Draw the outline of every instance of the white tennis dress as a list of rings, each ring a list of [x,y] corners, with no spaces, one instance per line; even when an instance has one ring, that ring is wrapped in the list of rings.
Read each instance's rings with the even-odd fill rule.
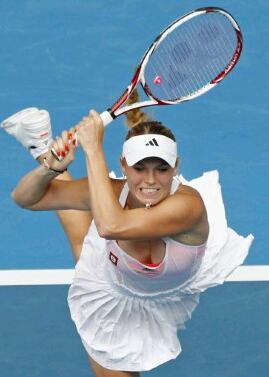
[[[155,267],[142,264],[123,251],[114,240],[107,240],[100,238],[93,221],[85,239],[80,259],[76,265],[74,279],[69,291],[68,300],[72,317],[88,354],[102,366],[114,370],[143,371],[149,370],[169,360],[176,358],[181,351],[177,330],[184,328],[184,323],[188,320],[199,301],[199,293],[210,287],[223,283],[235,268],[243,263],[253,239],[252,234],[245,238],[237,234],[227,226],[217,171],[206,173],[201,177],[188,182],[181,176],[172,183],[171,194],[176,191],[180,182],[193,187],[200,192],[207,210],[210,229],[209,238],[206,244],[199,246],[190,246],[181,244],[167,237],[163,239],[166,245],[165,255],[161,263]],[[126,183],[118,200],[124,206],[129,190]]]

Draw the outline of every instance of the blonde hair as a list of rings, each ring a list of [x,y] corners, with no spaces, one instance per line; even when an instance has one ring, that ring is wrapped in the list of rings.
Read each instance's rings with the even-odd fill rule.
[[[130,111],[125,114],[126,118],[125,117],[125,122],[128,128],[130,129],[143,122],[150,121],[151,119],[149,116],[138,108]],[[129,105],[134,103],[139,102],[140,98],[138,93],[136,89],[132,92],[126,103]]]
[[[125,141],[134,136],[146,134],[158,134],[166,136],[175,141],[176,141],[175,137],[171,130],[165,126],[160,122],[153,120],[145,113],[139,109],[135,109],[130,111],[125,114],[126,117],[125,122],[129,129],[125,139]],[[129,98],[126,104],[131,104],[139,101],[139,95],[136,89],[135,89]]]

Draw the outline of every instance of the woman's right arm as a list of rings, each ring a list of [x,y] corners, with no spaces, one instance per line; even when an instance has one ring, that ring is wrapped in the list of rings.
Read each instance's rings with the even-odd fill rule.
[[[12,197],[17,204],[22,207],[33,210],[54,210],[67,209],[90,210],[88,184],[87,179],[83,179],[71,181],[66,181],[54,179],[56,175],[45,167],[41,165],[23,177],[15,189],[12,193]]]
[[[87,179],[83,179],[72,181],[59,180],[54,178],[66,169],[74,159],[77,145],[73,138],[75,130],[73,129],[68,132],[64,131],[61,137],[56,140],[52,145],[53,149],[63,157],[60,162],[49,152],[44,160],[44,164],[35,169],[23,177],[13,192],[12,197],[17,204],[24,208],[35,210],[54,210],[69,209],[90,210],[88,184]]]

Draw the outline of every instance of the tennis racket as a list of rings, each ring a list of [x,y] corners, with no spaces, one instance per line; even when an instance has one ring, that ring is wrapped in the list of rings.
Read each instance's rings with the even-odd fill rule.
[[[239,59],[242,50],[243,40],[239,26],[233,17],[223,9],[214,7],[205,7],[193,11],[176,20],[160,33],[145,53],[138,66],[128,87],[114,104],[100,115],[105,126],[121,115],[133,109],[157,105],[172,105],[193,99],[207,92],[221,82],[235,66]],[[126,105],[124,104],[140,82],[148,100]],[[57,159],[57,154],[52,152]]]
[[[223,9],[214,7],[204,7],[191,12],[176,20],[160,33],[143,56],[128,87],[114,104],[100,115],[105,126],[121,115],[133,109],[156,105],[173,105],[196,98],[214,87],[223,80],[234,67],[238,61],[242,50],[243,40],[239,26],[233,17]],[[140,82],[148,100],[124,106],[128,98]]]

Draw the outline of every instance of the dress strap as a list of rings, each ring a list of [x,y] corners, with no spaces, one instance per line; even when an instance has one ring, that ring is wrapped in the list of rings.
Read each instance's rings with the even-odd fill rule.
[[[170,192],[170,195],[174,194],[177,190],[181,183],[179,176],[174,176],[173,179]]]
[[[120,194],[119,198],[119,202],[123,208],[124,208],[127,198],[129,191],[128,183],[126,181],[125,183]]]

